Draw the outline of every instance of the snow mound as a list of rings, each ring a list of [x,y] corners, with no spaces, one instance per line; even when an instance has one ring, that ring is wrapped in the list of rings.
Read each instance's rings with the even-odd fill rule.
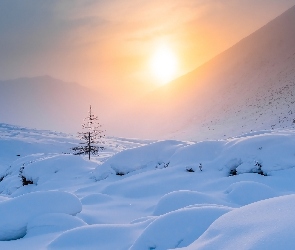
[[[78,198],[72,194],[66,192],[58,191],[44,191],[42,192],[37,192],[24,195],[11,199],[4,201],[0,203],[0,239],[1,241],[18,239],[24,237],[26,233],[26,229],[28,222],[37,216],[48,213],[63,213],[67,214],[74,215],[78,213],[82,210],[82,206]]]
[[[295,195],[293,194],[269,199],[257,202],[234,210],[222,216],[215,221],[201,237],[189,246],[182,250],[203,250],[207,249],[232,250],[238,249],[243,250],[249,249],[253,250],[270,249],[294,249],[295,245],[294,231],[295,219],[294,215]]]
[[[170,157],[174,154],[177,149],[187,144],[179,141],[170,140],[162,141],[153,143],[143,146],[128,150],[123,151],[117,154],[98,167],[94,172],[94,175],[97,180],[101,180],[104,179],[111,174],[125,175],[136,170],[140,170],[146,168],[164,168],[168,166],[170,161]]]
[[[44,214],[36,217],[29,222],[27,226],[27,232],[25,237],[30,237],[38,235],[46,234],[54,232],[57,232],[69,230],[74,228],[83,226],[87,225],[85,222],[78,218],[74,216],[66,214],[60,213],[50,213],[48,214]]]
[[[216,198],[214,198],[209,195],[199,192],[195,191],[182,190],[178,191],[175,191],[167,194],[162,197],[155,208],[153,215],[162,215],[169,212],[191,205],[198,204],[219,204],[222,202]]]
[[[70,230],[62,234],[49,244],[48,249],[94,249],[109,249],[124,250],[128,249],[139,235],[143,227],[147,227],[145,223],[137,223],[139,224],[111,225],[98,225],[86,226]]]
[[[96,167],[97,163],[89,161],[80,156],[61,154],[34,154],[19,159],[12,164],[3,175],[3,179],[0,183],[0,192],[14,196],[18,196],[33,191],[50,190],[55,189],[59,186],[61,187],[70,182],[78,183],[78,180],[86,180],[90,178],[90,171]],[[28,180],[32,181],[33,185],[24,186],[19,175],[22,168],[22,175]]]
[[[153,249],[159,250],[174,249],[174,248],[187,246],[203,234],[204,232],[212,222],[225,213],[231,211],[231,208],[222,206],[212,205],[195,207],[181,209],[161,216],[150,224],[136,241],[130,249],[130,250]]]
[[[69,155],[54,155],[43,159],[39,160],[30,164],[24,168],[23,175],[25,175],[27,179],[31,179],[35,183],[39,185],[51,185],[49,183],[57,180],[61,180],[65,181],[68,180],[75,179],[80,176],[88,175],[89,171],[95,168],[98,165],[94,162],[89,161],[84,158],[79,156]]]
[[[224,141],[203,141],[184,147],[180,148],[171,158],[171,165],[175,166],[182,165],[188,166],[192,166],[196,165],[198,167],[200,162],[201,163],[205,163],[210,162],[215,159],[219,157],[223,149],[223,147],[226,142]]]
[[[269,133],[259,134],[231,139],[227,141],[223,155],[222,160],[227,168],[231,167],[236,169],[238,174],[255,172],[258,169],[255,165],[256,161],[260,163],[262,167],[262,171],[267,174],[272,171],[286,169],[294,167],[294,151],[293,151],[295,135],[294,131],[290,130],[291,131],[278,131]],[[232,164],[234,161],[236,165]]]
[[[264,184],[252,181],[242,181],[231,184],[226,190],[225,193],[228,194],[228,198],[230,201],[240,205],[245,205],[258,201],[270,198],[277,196],[277,194],[273,189],[268,186]]]
[[[93,194],[86,196],[81,199],[81,203],[84,205],[93,205],[103,203],[109,201],[110,201],[113,199],[109,196],[104,194]]]

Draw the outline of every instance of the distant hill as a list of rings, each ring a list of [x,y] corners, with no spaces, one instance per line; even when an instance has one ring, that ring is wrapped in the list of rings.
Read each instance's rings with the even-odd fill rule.
[[[238,43],[200,67],[186,75],[179,78],[149,95],[141,104],[140,112],[135,116],[139,122],[134,132],[139,136],[143,134],[147,137],[168,137],[186,139],[214,139],[227,137],[258,130],[291,127],[295,127],[295,31],[294,27],[295,21],[295,6],[290,9]]]
[[[4,81],[0,81],[0,122],[3,122],[18,125],[33,127],[40,129],[47,129],[68,132],[76,132],[80,130],[83,119],[87,116],[90,104],[97,107],[102,100],[101,96],[93,91],[75,83],[64,82],[49,76],[42,76],[30,78],[21,78],[13,80]],[[103,110],[96,110],[97,113]]]

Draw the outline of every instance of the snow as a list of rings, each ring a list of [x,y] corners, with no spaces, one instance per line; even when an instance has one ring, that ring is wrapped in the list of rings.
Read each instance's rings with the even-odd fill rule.
[[[203,193],[195,191],[183,190],[178,190],[180,191],[175,191],[167,194],[162,197],[159,201],[154,210],[153,216],[154,214],[155,216],[162,215],[169,212],[177,210],[181,208],[196,204],[223,204],[222,200],[219,199],[213,196]]]
[[[74,216],[63,213],[47,213],[36,217],[33,218],[35,219],[30,220],[28,224],[27,225],[27,230],[25,238],[26,237],[30,237],[38,235],[46,234],[54,232],[65,231],[78,227],[80,227],[86,225],[86,223],[82,220]]]
[[[159,141],[150,141],[122,138],[106,138],[106,151],[90,160],[83,156],[70,155],[70,148],[79,141],[68,135],[50,131],[40,131],[1,124],[0,133],[0,166],[0,249],[119,249],[125,250],[158,249],[293,249],[295,245],[293,234],[295,224],[293,210],[295,199],[295,150],[295,130],[285,130],[259,131],[222,140],[193,142],[169,140]],[[20,174],[33,183],[23,186]],[[256,162],[260,162],[262,173],[258,173]],[[201,172],[199,168],[200,163],[204,166]],[[236,175],[231,175],[232,170],[236,170]],[[195,172],[187,172],[190,167]]]
[[[186,144],[185,142],[181,142],[170,140],[166,141],[163,141],[152,143],[143,147],[139,147],[132,150],[127,150],[119,153],[107,161],[99,167],[97,169],[95,172],[96,178],[100,180],[106,178],[110,174],[127,174],[133,171],[154,167],[159,168],[164,168],[169,162],[170,157],[174,154],[176,150]]]
[[[150,249],[156,249],[163,250],[171,248],[173,249],[191,244],[194,240],[203,234],[204,232],[213,221],[225,213],[229,212],[231,209],[227,207],[212,205],[210,206],[205,205],[198,207],[190,207],[177,210],[160,216],[147,227],[142,234],[129,250]]]
[[[26,233],[26,228],[29,221],[36,216],[43,214],[50,213],[62,213],[74,215],[82,211],[82,206],[78,198],[72,194],[64,192],[58,191],[44,191],[42,192],[36,192],[24,195],[11,199],[4,201],[0,202],[0,218],[1,222],[0,229],[0,240],[10,240],[17,239],[23,237]]]
[[[48,249],[112,249],[121,250],[128,249],[139,235],[139,233],[142,229],[143,225],[139,224],[127,225],[118,225],[114,224],[108,225],[98,225],[86,226],[70,230],[61,235],[48,245]]]
[[[240,250],[249,249],[293,249],[295,245],[294,232],[295,218],[294,213],[295,195],[287,195],[257,202],[234,210],[222,216],[215,221],[201,237],[188,247],[182,249],[184,250],[197,249],[203,250],[204,249],[242,249]]]
[[[227,194],[228,199],[229,199],[240,205],[246,205],[257,201],[274,197],[277,195],[275,191],[275,190],[264,184],[252,181],[241,181],[232,184],[226,189],[225,193]],[[240,194],[242,193],[243,195]]]

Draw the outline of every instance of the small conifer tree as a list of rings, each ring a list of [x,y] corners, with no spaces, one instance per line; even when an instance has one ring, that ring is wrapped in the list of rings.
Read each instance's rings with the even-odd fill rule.
[[[83,154],[88,155],[89,161],[91,155],[98,155],[100,150],[101,151],[105,149],[106,148],[100,145],[105,143],[104,142],[103,138],[105,137],[104,132],[106,132],[101,129],[102,125],[98,122],[98,117],[92,114],[91,105],[90,106],[89,115],[84,119],[84,123],[82,125],[83,132],[78,132],[78,137],[82,140],[81,145],[82,146],[73,147],[72,150],[74,151],[74,155],[81,155]]]

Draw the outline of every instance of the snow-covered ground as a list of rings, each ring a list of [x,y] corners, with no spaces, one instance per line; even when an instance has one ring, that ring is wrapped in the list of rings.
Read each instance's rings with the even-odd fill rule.
[[[195,142],[189,142],[169,140],[163,141],[149,141],[119,138],[106,138],[106,151],[88,161],[85,157],[70,155],[70,148],[79,142],[72,136],[50,131],[39,131],[0,123],[0,249],[89,249],[118,250],[211,249],[295,249],[294,235],[295,223],[294,209],[295,205],[295,130],[260,131],[222,140]],[[34,184],[23,186],[21,175]]]

